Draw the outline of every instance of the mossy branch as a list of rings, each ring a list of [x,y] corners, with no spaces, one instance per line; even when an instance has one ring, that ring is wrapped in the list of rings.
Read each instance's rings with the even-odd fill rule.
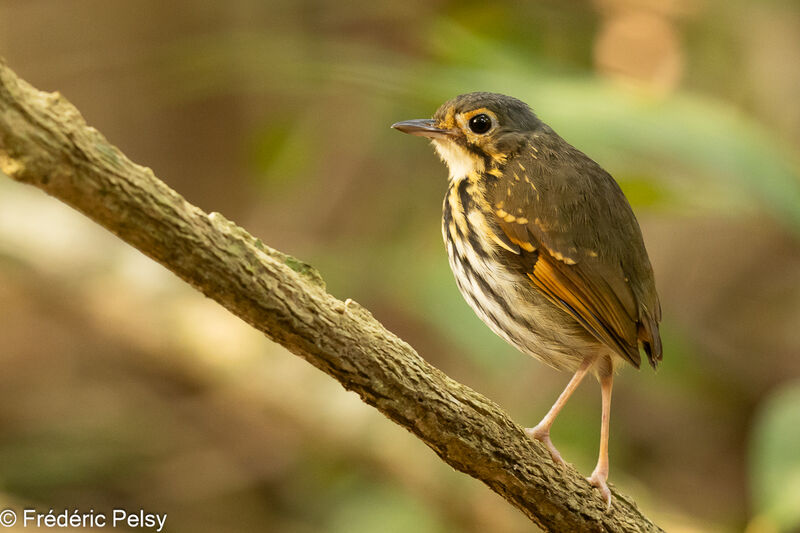
[[[396,423],[411,431],[451,466],[484,482],[546,531],[662,531],[640,512],[631,500],[614,490],[613,508],[607,513],[603,500],[575,469],[555,466],[542,444],[530,440],[498,406],[473,390],[453,380],[421,358],[410,346],[387,330],[357,303],[346,304],[327,293],[320,274],[309,265],[269,247],[217,213],[208,214],[191,204],[157,178],[150,169],[133,163],[97,131],[86,125],[78,110],[57,93],[40,92],[19,78],[0,59],[0,170],[12,179],[35,186],[81,212],[155,260],[237,316],[332,377]]]

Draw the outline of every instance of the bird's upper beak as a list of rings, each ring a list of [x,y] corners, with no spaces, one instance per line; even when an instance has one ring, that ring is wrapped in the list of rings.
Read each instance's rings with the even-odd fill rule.
[[[417,136],[421,136],[431,138],[443,138],[451,136],[453,133],[449,130],[437,128],[433,119],[415,119],[395,123],[391,127],[405,133]]]

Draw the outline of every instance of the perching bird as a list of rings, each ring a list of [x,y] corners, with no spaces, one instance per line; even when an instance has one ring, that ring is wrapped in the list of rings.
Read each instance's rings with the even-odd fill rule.
[[[661,311],[652,270],[639,227],[631,207],[615,180],[594,161],[565,141],[541,120],[521,100],[499,94],[478,92],[458,96],[442,105],[431,119],[402,121],[391,126],[405,133],[429,138],[449,170],[449,184],[443,207],[443,234],[451,267],[458,286],[469,305],[494,332],[521,351],[557,369],[574,372],[573,378],[540,423],[525,432],[546,444],[555,462],[564,464],[549,435],[552,422],[588,371],[600,381],[602,396],[601,440],[598,462],[589,479],[610,506],[611,494],[607,486],[610,401],[615,371],[625,362],[640,367],[639,342],[654,369],[663,356],[659,330]]]

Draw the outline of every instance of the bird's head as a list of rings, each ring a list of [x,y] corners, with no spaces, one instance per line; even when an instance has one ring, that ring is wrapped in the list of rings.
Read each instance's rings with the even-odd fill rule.
[[[449,169],[451,179],[458,179],[474,171],[479,173],[492,163],[501,163],[527,139],[530,134],[543,127],[528,105],[518,99],[495,93],[477,92],[458,96],[446,102],[437,110],[432,119],[415,119],[396,123],[391,126],[402,132],[431,139],[438,153]]]

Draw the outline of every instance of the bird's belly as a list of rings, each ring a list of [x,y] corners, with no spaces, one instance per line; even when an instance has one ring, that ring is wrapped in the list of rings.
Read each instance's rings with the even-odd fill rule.
[[[496,244],[485,239],[478,237],[472,239],[452,238],[449,232],[452,228],[443,227],[443,231],[450,264],[460,291],[469,305],[491,330],[521,351],[536,358],[557,369],[574,371],[580,364],[583,358],[597,348],[596,341],[587,337],[585,330],[576,322],[554,306],[542,295],[537,292],[529,281],[516,272],[512,271],[497,259]]]

